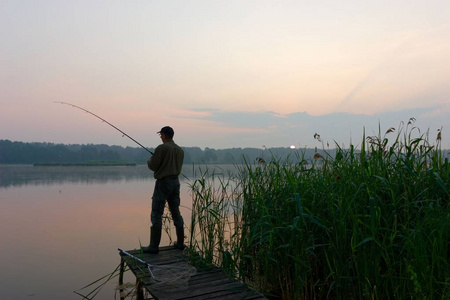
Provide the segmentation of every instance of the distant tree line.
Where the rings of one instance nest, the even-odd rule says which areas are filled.
[[[138,147],[133,147],[111,146],[103,144],[65,144],[43,143],[29,143],[6,140],[0,140],[0,164],[24,164],[47,163],[82,163],[92,161],[117,161],[128,163],[145,164],[150,155],[146,150]],[[253,163],[261,159],[268,160],[274,157],[282,159],[289,156],[294,161],[300,159],[302,156],[308,159],[314,157],[315,149],[309,149],[293,150],[289,148],[240,148],[220,149],[206,148],[203,150],[198,147],[183,147],[185,154],[184,164],[202,164],[206,163],[223,164],[235,164],[244,162]],[[154,151],[151,147],[149,150]]]

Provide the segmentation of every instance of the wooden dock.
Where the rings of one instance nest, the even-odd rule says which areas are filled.
[[[170,288],[164,289],[160,288],[156,289],[157,284],[152,278],[146,266],[142,263],[120,252],[121,260],[121,275],[127,265],[136,278],[137,292],[137,299],[144,299],[144,288],[153,298],[147,298],[161,300],[168,299],[173,300],[180,299],[196,299],[200,300],[213,299],[266,299],[262,294],[248,287],[243,283],[231,277],[220,268],[214,267],[207,270],[197,270],[196,274],[189,279],[187,288],[180,291],[177,291]],[[160,266],[189,266],[186,255],[185,257],[182,251],[170,246],[160,248],[159,254],[141,254],[139,250],[131,250],[126,252],[134,256],[151,265]],[[119,284],[123,284],[123,274],[119,279]]]

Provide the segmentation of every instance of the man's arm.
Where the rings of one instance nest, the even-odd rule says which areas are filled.
[[[148,168],[153,171],[157,171],[159,168],[161,164],[162,158],[162,152],[160,147],[158,146],[155,150],[154,154],[151,156],[147,162]]]

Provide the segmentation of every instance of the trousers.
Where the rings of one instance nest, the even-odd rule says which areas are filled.
[[[184,227],[184,222],[179,209],[180,205],[180,183],[178,177],[168,177],[170,178],[157,179],[156,181],[154,190],[152,198],[152,205],[151,218],[152,226],[157,227],[162,227],[162,218],[166,202],[167,201],[174,225],[177,227]]]

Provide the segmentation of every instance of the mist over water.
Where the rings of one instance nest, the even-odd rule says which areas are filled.
[[[73,292],[113,271],[121,261],[117,249],[129,250],[139,248],[140,244],[148,244],[149,236],[151,197],[154,185],[153,173],[144,165],[133,167],[35,167],[28,165],[0,165],[0,255],[2,259],[2,271],[0,275],[0,299],[82,299]],[[186,165],[180,177],[181,184],[182,212],[186,224],[189,224],[192,203],[189,184],[200,170]],[[112,280],[95,299],[113,299],[116,280]],[[163,234],[161,245],[169,245],[170,240],[167,234]],[[134,278],[127,274],[124,280],[134,283]],[[81,294],[87,294],[89,290],[84,290]],[[172,230],[173,238],[176,233]]]

